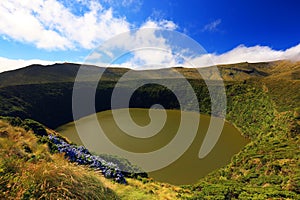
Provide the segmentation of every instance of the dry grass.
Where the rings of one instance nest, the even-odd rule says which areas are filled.
[[[98,172],[92,170],[85,167],[74,164],[67,161],[62,154],[50,154],[47,144],[40,144],[37,138],[32,132],[28,132],[21,128],[13,127],[7,123],[0,120],[0,199],[105,199],[148,200],[157,200],[161,199],[168,200],[182,199],[179,197],[189,196],[190,192],[179,187],[163,183],[154,182],[152,179],[141,178],[140,180],[134,179],[127,179],[129,185],[122,185],[105,178]],[[58,134],[51,130],[47,130],[53,134]]]
[[[2,136],[0,139],[0,145],[1,149],[0,154],[0,199],[118,199],[114,192],[108,188],[104,187],[101,181],[101,176],[95,172],[68,162],[64,159],[63,155],[57,154],[52,155],[50,154],[46,145],[39,144],[37,139],[31,132],[27,132],[20,128],[13,127],[2,121],[0,121],[0,131]]]
[[[112,182],[102,177],[102,181],[105,186],[114,190],[117,194],[119,196],[123,199],[128,199],[141,200],[145,199],[150,200],[171,200],[182,199],[182,197],[187,197],[191,196],[191,192],[189,190],[176,186],[165,183],[162,183],[156,182],[150,179],[137,180],[135,179],[127,179],[128,183],[128,185],[120,185]]]

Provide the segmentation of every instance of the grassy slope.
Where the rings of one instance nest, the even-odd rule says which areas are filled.
[[[46,145],[39,144],[38,140],[32,132],[28,132],[21,128],[11,126],[7,123],[3,121],[0,121],[0,145],[1,149],[0,154],[0,199],[29,199],[33,198],[50,199],[80,199],[88,197],[91,199],[118,199],[117,195],[111,190],[104,186],[99,175],[86,169],[74,165],[65,160],[62,155],[57,154],[53,155],[50,154]]]
[[[273,101],[274,93],[270,94],[264,83],[258,83],[257,80],[249,80],[247,83],[235,84],[226,89],[229,97],[227,119],[235,124],[245,136],[249,137],[252,141],[238,154],[232,158],[232,162],[227,166],[212,173],[190,188],[195,192],[195,196],[191,199],[300,199],[300,153],[299,149],[300,139],[300,127],[299,116],[294,112],[294,108],[291,104],[285,109],[290,111],[278,112],[276,108],[280,107],[280,101]],[[290,98],[298,98],[298,94],[295,90]],[[280,92],[282,93],[286,92],[286,89]]]
[[[27,131],[22,128],[13,126],[0,119],[0,199],[94,199],[133,199],[140,200],[147,199],[151,200],[162,199],[167,199],[171,200],[176,199],[181,195],[188,196],[188,190],[183,190],[182,188],[161,183],[154,182],[153,180],[144,178],[134,179],[127,179],[129,185],[122,185],[105,178],[99,173],[82,166],[71,163],[65,159],[62,154],[50,154],[47,144],[41,144],[38,138],[34,135],[32,131]],[[48,130],[48,133],[58,134],[51,130]]]

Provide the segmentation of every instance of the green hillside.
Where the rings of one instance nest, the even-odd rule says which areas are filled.
[[[76,76],[79,69],[81,67],[82,81],[98,81],[98,77],[94,75],[97,73],[103,73],[102,80],[110,81],[117,80],[124,74],[129,71],[129,69],[123,68],[103,68],[91,65],[84,65],[69,63],[59,63],[45,66],[41,65],[33,65],[23,68],[11,71],[4,72],[0,74],[0,87],[4,87],[8,86],[17,85],[40,84],[49,83],[74,82]],[[223,65],[217,66],[222,76],[225,81],[234,81],[243,80],[256,77],[260,78],[269,77],[290,80],[300,80],[300,75],[299,62],[279,61],[274,62],[264,63],[242,63]],[[157,70],[157,77],[149,77],[147,78],[164,79],[171,78],[174,71],[178,71],[188,79],[202,79],[197,70],[204,72],[211,70],[208,68],[201,68],[197,69],[193,68],[188,68],[177,67],[173,68],[169,68]],[[143,71],[133,71],[135,75],[139,76],[147,74],[147,70]]]
[[[105,72],[106,69],[90,65],[84,65],[69,63],[58,63],[51,65],[46,66],[40,65],[31,65],[24,68],[19,69],[11,71],[4,72],[0,74],[0,87],[15,85],[41,84],[48,83],[74,82],[79,68],[81,68],[83,76],[83,81],[97,81],[98,77],[93,74],[98,73],[106,72],[103,74],[104,80],[113,80],[119,77],[129,69],[121,68],[108,68]]]
[[[262,88],[256,82],[251,85],[239,86],[235,85],[232,87],[239,87],[240,94],[236,94],[229,102],[228,118],[227,119],[235,124],[245,136],[251,138],[251,142],[239,153],[233,157],[231,163],[225,167],[212,173],[206,177],[199,181],[199,185],[187,186],[198,194],[191,199],[289,199],[300,199],[300,152],[299,148],[300,140],[300,123],[298,113],[290,107],[290,111],[282,112],[278,112],[275,108],[274,102]],[[233,88],[227,92],[237,92]]]
[[[224,81],[227,97],[227,114],[226,119],[237,127],[243,135],[252,141],[233,157],[230,164],[212,173],[200,180],[198,184],[177,187],[162,183],[157,183],[150,179],[129,180],[129,187],[114,183],[96,174],[66,161],[60,156],[50,154],[45,146],[36,143],[33,135],[19,128],[15,128],[2,121],[1,129],[1,160],[0,171],[3,175],[1,180],[0,197],[13,198],[24,197],[25,194],[34,194],[30,188],[41,188],[44,183],[39,181],[49,178],[39,170],[49,167],[49,172],[56,166],[66,166],[75,170],[68,170],[62,167],[58,167],[62,173],[71,173],[60,176],[43,190],[47,191],[53,188],[65,188],[70,192],[75,185],[54,185],[63,182],[62,177],[73,177],[77,182],[102,193],[113,198],[134,199],[173,199],[178,198],[201,199],[300,199],[300,94],[300,62],[277,61],[269,63],[244,63],[218,66]],[[51,128],[55,128],[72,120],[72,94],[73,82],[79,66],[71,64],[62,64],[48,67],[38,66],[31,66],[27,68],[0,74],[0,115],[34,119]],[[172,92],[166,88],[158,85],[146,85],[135,92],[130,103],[130,107],[143,108],[148,108],[155,103],[161,103],[166,109],[179,109],[179,104]],[[97,89],[96,100],[96,111],[110,110],[110,96],[116,82],[126,70],[112,68],[107,71]],[[169,68],[179,72],[185,76],[191,84],[196,92],[199,102],[201,112],[210,114],[210,103],[209,95],[206,85],[195,69],[177,68]],[[33,148],[35,153],[25,153],[21,143],[24,140],[34,141],[28,145]],[[86,66],[87,76],[85,89],[89,89],[88,77],[93,70],[100,70],[90,66]],[[32,161],[26,158],[34,154],[41,155],[41,161]],[[5,162],[10,162],[14,171],[4,168]],[[176,79],[170,79],[169,82],[180,89]],[[16,140],[22,134],[29,139]],[[63,189],[59,189],[63,194],[73,195]],[[10,154],[15,156],[7,158],[3,155]],[[71,174],[77,170],[83,173],[77,174]],[[94,81],[97,77],[92,77],[90,81]],[[169,77],[165,77],[159,81],[164,81]],[[16,191],[9,195],[7,191]],[[14,180],[21,180],[16,185]],[[32,173],[26,175],[26,170]],[[19,147],[15,151],[13,146]],[[19,150],[22,156],[18,157]],[[105,187],[112,188],[106,191]]]

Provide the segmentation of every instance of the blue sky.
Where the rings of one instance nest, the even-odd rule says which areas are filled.
[[[300,59],[300,28],[299,24],[300,14],[300,0],[287,0],[283,1],[275,0],[271,1],[263,0],[229,0],[225,1],[219,0],[161,0],[157,1],[135,0],[100,0],[96,1],[78,0],[38,0],[34,1],[26,0],[21,1],[15,0],[1,0],[0,5],[0,71],[14,69],[34,62],[46,64],[50,61],[82,62],[96,47],[112,37],[126,31],[145,27],[166,28],[184,33],[201,44],[216,64],[245,61],[253,62],[283,59]]]

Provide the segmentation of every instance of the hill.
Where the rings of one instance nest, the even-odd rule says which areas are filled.
[[[73,85],[76,74],[80,65],[65,63],[67,64],[57,64],[49,66],[29,66],[25,68],[13,71],[5,72],[0,74],[0,107],[1,115],[35,119],[51,128],[55,128],[72,120],[72,110],[71,106]],[[233,83],[238,83],[242,81],[251,80],[263,83],[264,89],[269,91],[268,95],[271,97],[277,107],[281,111],[286,111],[292,108],[299,108],[299,96],[296,91],[300,90],[298,73],[300,64],[286,61],[279,61],[270,63],[244,63],[220,66],[218,66],[228,88]],[[110,96],[116,82],[128,69],[109,68],[105,71],[97,90],[96,99],[96,112],[110,109]],[[144,95],[145,98],[132,100],[132,107],[141,107],[146,108],[154,102],[161,102],[168,108],[178,108],[178,104],[171,95],[171,92],[164,88],[156,86],[152,89],[145,86],[136,92],[136,96]],[[182,68],[171,68],[169,69],[159,70],[158,74],[164,74],[158,78],[162,81],[168,79],[169,72],[174,70],[178,71],[188,79],[197,91],[199,100],[202,106],[200,110],[205,113],[209,113],[210,102],[207,90],[205,83],[200,78],[199,74],[196,69]],[[84,81],[95,81],[100,77],[95,77],[96,71],[103,71],[103,68],[99,68],[94,66],[84,66],[84,71],[87,77],[83,76]],[[180,88],[176,80],[172,76],[169,81]],[[144,74],[148,74],[143,71],[137,71],[133,73]],[[156,94],[149,92],[156,90]],[[201,70],[208,70],[210,68],[205,68]],[[89,89],[88,82],[86,88]],[[150,94],[155,96],[149,96]],[[284,97],[289,96],[289,98]]]
[[[45,66],[41,65],[31,65],[26,67],[11,71],[4,72],[0,74],[0,87],[16,85],[40,84],[49,83],[75,82],[74,81],[80,67],[84,77],[82,81],[98,81],[98,78],[94,74],[105,71],[105,73],[103,79],[113,80],[119,77],[129,69],[122,68],[114,68],[105,70],[105,69],[100,67],[89,65],[84,65],[69,63],[59,63]]]
[[[299,148],[300,140],[300,129],[299,112],[289,105],[289,111],[279,112],[276,108],[275,103],[267,91],[263,89],[263,83],[255,82],[240,85],[234,85],[227,91],[229,95],[233,93],[235,94],[228,102],[229,106],[227,120],[235,124],[245,136],[251,138],[251,142],[239,153],[233,157],[230,164],[225,167],[215,171],[199,181],[199,184],[187,187],[195,192],[196,196],[190,199],[288,199],[300,199],[300,179],[300,152]],[[298,98],[298,94],[292,94]]]
[[[156,196],[150,198],[158,198],[158,191],[161,190],[175,198],[181,195],[193,199],[295,199],[300,198],[300,153],[299,149],[300,129],[300,98],[299,94],[300,88],[300,62],[278,61],[267,63],[242,63],[218,66],[224,81],[227,97],[227,114],[226,119],[237,127],[245,137],[250,138],[251,142],[239,153],[233,157],[230,164],[212,173],[200,180],[198,184],[185,186],[180,189],[168,185],[155,183],[145,179],[146,187],[136,180],[132,180],[134,187],[141,189],[135,189],[135,194],[148,195],[154,191]],[[31,66],[27,68],[0,74],[0,115],[34,119],[53,129],[72,120],[72,91],[74,78],[79,66],[71,64],[59,64],[52,66]],[[169,89],[156,85],[146,85],[135,92],[130,103],[130,107],[148,108],[155,103],[161,103],[165,108],[174,109],[179,109],[178,102]],[[159,81],[169,78],[174,86],[180,88],[175,78],[167,76],[169,71],[177,70],[186,77],[196,92],[199,102],[201,112],[210,114],[210,107],[211,103],[206,85],[195,69],[179,68],[163,69],[165,77]],[[127,69],[113,69],[104,72],[103,81],[98,85],[96,97],[96,111],[109,110],[111,93],[117,80],[125,73]],[[89,89],[88,80],[95,81],[96,77],[88,78],[93,70],[102,70],[91,66],[86,66],[87,74],[85,81],[86,85],[85,89]],[[115,185],[110,187],[117,191],[127,191],[131,190],[124,186]],[[152,189],[148,190],[150,184],[155,184]],[[42,76],[39,76],[40,67]],[[142,70],[135,73],[144,73]],[[187,193],[182,192],[185,188]],[[115,193],[120,196],[120,192]]]
[[[69,63],[59,63],[45,66],[41,65],[32,65],[16,70],[0,73],[0,87],[4,87],[14,85],[43,84],[44,83],[53,83],[74,82],[79,68],[82,70],[83,78],[81,81],[98,81],[98,77],[95,76],[96,73],[103,73],[102,80],[114,81],[119,79],[124,74],[130,70],[126,68],[103,68],[91,65],[84,65]],[[274,61],[276,62],[260,63],[242,63],[223,65],[219,65],[217,66],[220,71],[222,78],[226,81],[232,81],[243,80],[256,77],[263,78],[263,77],[284,79],[289,80],[300,80],[300,75],[299,62],[281,61]],[[159,76],[155,77],[147,77],[153,79],[161,79],[174,78],[172,71],[178,71],[188,79],[202,79],[196,68],[188,68],[177,67],[173,68],[155,70]],[[141,76],[141,74],[147,74],[147,70],[141,71],[133,71],[134,73]],[[209,71],[209,67],[197,69],[204,72]]]

